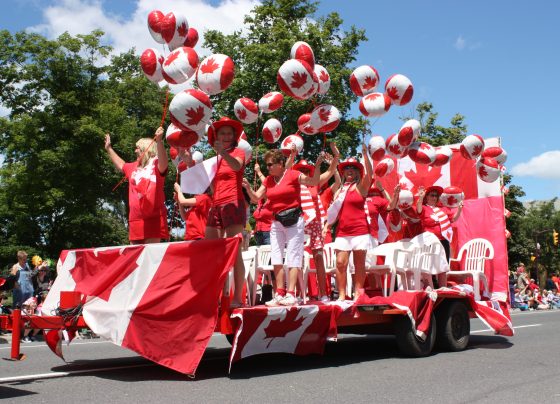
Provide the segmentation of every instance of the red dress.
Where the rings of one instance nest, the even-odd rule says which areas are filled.
[[[230,156],[234,158],[240,158],[243,162],[243,167],[237,171],[233,170],[224,159],[220,160],[214,180],[214,185],[213,206],[225,205],[231,203],[238,203],[238,201],[243,201],[242,182],[244,171],[245,154],[243,150],[235,147],[230,153]]]
[[[129,182],[129,240],[134,241],[142,240],[150,238],[167,239],[169,236],[167,222],[167,210],[164,203],[165,199],[164,192],[164,184],[167,171],[163,174],[159,172],[157,158],[150,159],[145,167],[138,167],[138,162],[126,163],[123,166],[123,171]]]
[[[212,201],[210,196],[206,194],[195,195],[196,204],[187,211],[185,217],[185,240],[195,240],[204,239],[207,220]]]

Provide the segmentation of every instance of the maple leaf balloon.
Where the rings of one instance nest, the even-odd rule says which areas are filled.
[[[410,80],[405,76],[401,74],[395,74],[386,81],[385,88],[386,93],[391,100],[393,104],[401,106],[408,104],[411,100],[413,96],[413,86]]]
[[[318,86],[317,93],[321,95],[323,95],[327,93],[330,87],[331,81],[330,76],[328,72],[323,66],[316,64],[315,65],[314,72],[317,76],[318,80]]]
[[[171,84],[178,84],[186,82],[191,77],[194,75],[198,66],[198,56],[194,49],[186,47],[180,47],[169,54],[165,60],[162,67],[163,69],[162,73],[165,80]]]
[[[368,151],[373,161],[378,161],[384,158],[386,152],[386,148],[385,139],[381,136],[372,136],[368,144]]]
[[[172,51],[179,47],[183,46],[188,33],[189,25],[185,16],[181,14],[171,12],[166,14],[162,23],[161,24],[161,35]]]
[[[200,89],[208,94],[213,95],[218,94],[226,90],[231,84],[234,78],[234,64],[232,60],[229,56],[222,54],[213,54],[204,59],[196,73],[196,78]]]
[[[410,119],[405,122],[402,126],[398,133],[398,142],[403,146],[409,146],[411,143],[416,141],[420,135],[421,131],[421,125],[419,121],[415,119]]]
[[[430,164],[433,166],[442,166],[448,163],[452,157],[453,153],[450,147],[448,146],[440,146],[435,148],[435,160]]]
[[[204,130],[206,126],[209,122],[212,114],[212,105],[207,94],[200,90],[194,89],[187,89],[175,95],[172,100],[169,106],[171,121],[180,128],[186,130],[191,130],[196,132]]]
[[[156,49],[150,48],[145,50],[142,54],[140,58],[141,66],[144,74],[151,82],[157,83],[163,80],[162,69],[162,57]]]
[[[290,54],[292,59],[296,59],[301,60],[305,62],[313,69],[315,65],[314,53],[310,45],[303,41],[299,41],[292,46]]]
[[[258,108],[264,113],[270,113],[275,111],[279,109],[283,104],[284,98],[282,94],[278,92],[270,92],[261,97],[258,103]]]
[[[325,133],[333,131],[339,125],[340,121],[340,111],[335,107],[331,105],[327,104],[323,104],[314,108],[314,109],[311,113],[309,124],[319,132]]]
[[[455,186],[445,187],[442,193],[439,200],[445,206],[450,208],[454,208],[458,207],[460,203],[464,200],[464,194],[461,188]]]
[[[278,71],[277,80],[278,85],[282,91],[293,98],[302,100],[309,96],[310,92],[313,88],[315,82],[313,78],[313,70],[308,63],[302,60],[294,59],[290,59],[282,64]]]
[[[482,152],[484,148],[484,141],[481,136],[475,134],[469,135],[465,137],[461,143],[460,150],[462,156],[466,159],[476,160]]]
[[[244,97],[237,100],[234,105],[234,111],[235,115],[242,123],[247,124],[252,124],[257,120],[258,116],[258,108],[255,102],[247,97]]]
[[[313,135],[319,133],[318,129],[314,127],[310,124],[311,116],[310,112],[309,113],[303,114],[299,117],[297,122],[298,128],[301,132],[307,135]]]
[[[302,139],[300,135],[293,134],[288,136],[281,142],[281,146],[280,148],[284,154],[284,155],[289,156],[291,152],[292,146],[293,145],[295,145],[298,154],[302,152],[304,147],[304,143],[303,138]]]
[[[147,22],[149,31],[152,37],[157,43],[164,44],[166,40],[162,36],[161,31],[162,33],[162,24],[165,17],[161,11],[157,10],[154,10],[148,14],[148,18]]]
[[[368,94],[361,99],[359,105],[359,109],[362,114],[367,117],[379,117],[383,115],[388,112],[391,106],[391,101],[387,95],[381,93],[373,92],[375,93]]]
[[[494,159],[489,157],[481,157],[476,164],[477,172],[479,178],[483,181],[489,183],[496,181],[499,177],[501,172],[499,166],[498,162]]]
[[[267,120],[263,126],[262,132],[263,140],[268,143],[275,143],[281,137],[282,131],[282,127],[281,122],[274,118],[270,118],[272,119]]]
[[[362,97],[366,95],[374,92],[379,82],[379,75],[377,71],[373,66],[364,65],[355,69],[350,76],[349,81],[352,92],[357,96]]]
[[[188,32],[184,42],[183,46],[194,48],[199,40],[199,36],[198,32],[195,28],[189,27]]]
[[[497,146],[493,147],[485,148],[481,155],[481,157],[489,157],[493,158],[497,161],[499,165],[502,165],[506,162],[507,158],[507,152],[503,149],[500,147]]]

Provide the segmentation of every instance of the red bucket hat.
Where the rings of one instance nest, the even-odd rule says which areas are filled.
[[[350,157],[344,161],[340,163],[339,162],[338,169],[340,174],[342,175],[345,168],[348,167],[353,167],[359,170],[360,174],[360,177],[363,177],[364,172],[364,168],[362,164],[359,161],[352,157]]]
[[[426,189],[424,199],[425,199],[430,192],[437,192],[439,198],[443,192],[443,188],[439,186],[431,186]]]
[[[305,169],[310,170],[310,176],[313,176],[315,170],[315,166],[307,162],[307,160],[303,160],[305,159],[301,160],[298,163],[294,164],[293,169],[298,170],[296,171],[301,171],[301,169]]]
[[[213,146],[217,132],[221,127],[228,126],[232,127],[234,131],[236,138],[236,142],[238,142],[243,132],[243,126],[241,122],[231,119],[227,117],[221,117],[219,120],[211,124],[208,129],[208,143]]]

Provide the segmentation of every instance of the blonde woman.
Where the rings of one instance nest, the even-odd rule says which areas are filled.
[[[105,137],[105,148],[114,166],[125,175],[129,182],[129,239],[132,244],[139,244],[156,243],[168,238],[167,213],[165,205],[164,184],[168,166],[167,154],[163,144],[163,128],[159,127],[155,134],[155,139],[143,138],[137,141],[135,151],[138,160],[127,164],[112,148],[109,133]]]

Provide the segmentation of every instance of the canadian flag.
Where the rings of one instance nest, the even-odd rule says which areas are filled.
[[[229,269],[233,266],[240,243],[240,237],[225,239],[74,250],[63,253],[57,269],[58,275],[42,307],[42,314],[51,315],[58,306],[61,291],[77,291],[86,297],[82,313],[85,321],[94,333],[157,363],[186,374],[193,376],[217,323],[219,297]],[[55,349],[58,341],[53,341]]]
[[[298,355],[319,354],[323,353],[327,337],[336,337],[336,319],[344,309],[337,305],[308,305],[293,307],[256,307],[234,311],[232,318],[240,320],[230,357],[230,370],[233,363],[239,360],[256,354],[273,353],[290,353]]]
[[[456,186],[463,190],[465,196],[463,212],[457,222],[453,223],[454,233],[458,236],[453,242],[456,254],[460,247],[468,241],[475,238],[483,238],[489,240],[494,248],[494,259],[486,262],[485,273],[489,282],[489,287],[494,300],[506,301],[509,287],[508,280],[508,265],[507,244],[505,236],[504,200],[501,189],[501,180],[499,179],[491,183],[487,183],[479,179],[476,172],[476,161],[462,158],[458,145],[450,145],[453,153],[449,163],[439,167],[414,163],[409,157],[396,160],[398,165],[392,173],[380,179],[385,189],[392,190],[399,182],[403,189],[411,190],[415,195],[420,186],[427,187],[434,185],[443,187]],[[497,138],[484,139],[486,147],[499,146],[501,141]]]

